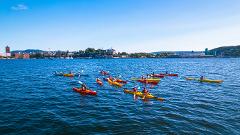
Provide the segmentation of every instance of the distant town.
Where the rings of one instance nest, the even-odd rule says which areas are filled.
[[[231,46],[221,47],[210,50],[207,49],[207,48],[203,51],[164,51],[148,53],[140,52],[142,53],[136,53],[118,52],[114,49],[110,48],[111,49],[100,49],[88,48],[84,50],[74,51],[46,51],[35,49],[20,50],[10,51],[10,46],[6,46],[5,48],[5,52],[4,53],[0,53],[0,59],[53,59],[57,58],[64,59],[77,59],[86,58],[90,59],[93,58],[97,59],[106,58],[201,58],[222,57],[240,57],[240,45],[236,46]]]

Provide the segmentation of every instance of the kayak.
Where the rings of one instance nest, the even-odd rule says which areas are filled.
[[[96,79],[97,85],[98,83],[101,87],[103,84],[103,83],[100,79]]]
[[[130,94],[134,94],[132,95],[136,94],[135,95],[140,97],[144,97],[144,94],[142,92],[138,91],[139,92],[134,92],[130,90],[125,89],[124,92],[125,93]],[[155,96],[153,96],[153,95],[149,93],[148,96],[147,94],[145,98],[152,99],[156,99],[161,101],[165,100],[163,98],[159,98]]]
[[[120,79],[116,79],[115,83],[116,82],[126,84],[128,82]],[[107,78],[103,78],[104,81],[108,81],[108,79],[111,79],[109,80],[113,81],[113,79]]]
[[[73,90],[81,94],[90,95],[97,95],[97,92],[96,91],[88,90],[82,90],[82,88],[75,88],[77,87],[73,88]]]
[[[194,78],[186,77],[186,80],[193,80],[201,82],[215,83],[222,83],[224,81],[222,80],[215,80],[205,79],[201,80],[198,78]]]
[[[161,73],[157,75],[168,76],[173,76],[178,77],[178,74],[164,74]]]
[[[108,78],[109,79],[107,79],[109,84],[112,85],[119,87],[122,87],[123,85],[123,84],[116,82],[115,82]]]
[[[165,75],[157,74],[152,74],[149,76],[153,77],[162,78],[164,78]]]
[[[142,83],[151,84],[157,85],[160,81],[160,79],[158,78],[149,78],[145,79],[139,78],[133,78],[131,79]]]
[[[86,77],[90,75],[87,74],[83,74],[79,73],[73,74],[75,73],[67,73],[59,72],[55,72],[54,75],[59,76],[71,77],[80,76],[85,76]]]
[[[100,71],[100,74],[104,75],[108,75],[110,74],[106,71]]]
[[[121,83],[127,84],[126,83],[128,82],[120,79],[116,79],[116,82]]]
[[[74,74],[63,74],[64,77],[74,77]]]

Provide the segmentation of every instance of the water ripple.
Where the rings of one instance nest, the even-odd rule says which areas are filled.
[[[238,59],[94,59],[86,60],[0,60],[0,90],[1,88],[0,99],[1,104],[0,113],[0,130],[1,134],[95,134],[240,134],[239,125],[240,115],[240,90],[240,60]],[[129,80],[132,77],[138,77],[142,74],[164,72],[166,71],[178,73],[181,77],[169,77],[163,78],[159,84],[150,90],[151,93],[159,97],[165,98],[165,102],[161,102],[152,100],[145,102],[140,99],[135,100],[132,95],[123,93],[123,89],[110,86],[105,81],[103,87],[98,86],[95,81],[95,77],[101,77],[98,71],[103,69],[107,70],[114,75],[121,75],[123,79]],[[80,85],[79,80],[86,83],[91,88],[98,92],[98,96],[84,96],[73,91],[72,88]],[[203,75],[213,79],[221,79],[225,81],[221,84],[214,84],[202,83],[191,81],[186,81],[183,77],[188,76],[200,77],[198,76]],[[67,72],[71,70],[77,72],[82,71],[90,76],[82,76],[78,78],[65,78],[53,76],[53,71],[63,71]],[[125,87],[130,88],[135,85],[144,86],[138,83],[129,82]]]

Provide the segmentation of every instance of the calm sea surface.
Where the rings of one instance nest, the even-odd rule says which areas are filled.
[[[146,134],[161,134],[165,133],[192,134],[240,134],[240,59],[230,58],[226,59],[90,59],[68,60],[0,60],[0,134],[59,134]],[[98,86],[95,81],[96,77],[102,77],[98,71],[102,69],[108,71],[113,75],[121,75],[122,79],[128,80],[132,77],[138,77],[144,74],[153,72],[157,73],[167,71],[180,74],[179,78],[173,77],[169,77],[163,78],[159,84],[150,90],[152,94],[167,99],[163,102],[152,100],[145,102],[140,99],[134,100],[132,95],[123,93],[123,88],[116,88],[109,86],[105,81],[103,87]],[[79,86],[78,81],[80,80],[86,83],[89,87],[98,92],[98,96],[83,96],[73,91],[72,87]],[[185,76],[198,76],[203,75],[211,79],[220,79],[225,81],[221,84],[210,84],[184,80]],[[89,75],[89,77],[66,78],[52,75],[54,71],[63,71],[68,72],[71,70],[76,72],[83,70],[83,73]],[[136,84],[141,85],[137,83],[135,84],[130,82],[124,88],[130,88]]]

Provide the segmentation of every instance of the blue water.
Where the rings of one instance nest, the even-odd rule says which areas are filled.
[[[0,101],[1,105],[0,112],[0,134],[62,134],[164,134],[162,133],[175,134],[240,134],[240,59],[217,59],[212,59],[91,59],[69,60],[0,60]],[[181,77],[169,77],[162,79],[158,85],[150,90],[151,93],[157,96],[165,98],[164,102],[150,100],[145,102],[140,99],[134,101],[133,96],[123,93],[123,89],[110,86],[105,82],[103,87],[98,86],[95,82],[95,77],[101,77],[98,72],[101,69],[107,70],[113,75],[121,75],[122,78],[127,80],[133,77],[137,77],[146,73],[166,71],[178,73]],[[72,91],[72,87],[79,86],[78,81],[80,80],[86,83],[89,87],[98,92],[98,96],[84,96]],[[220,79],[225,81],[221,84],[211,84],[185,80],[184,76],[200,76],[200,74],[212,79]],[[66,78],[51,75],[55,71],[71,71],[82,71],[90,77],[83,76],[79,78]],[[123,87],[130,88],[137,84],[143,86],[139,84],[130,83]]]

